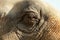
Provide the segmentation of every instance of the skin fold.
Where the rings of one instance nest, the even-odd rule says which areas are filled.
[[[16,1],[12,0],[8,0],[10,1],[6,0],[7,1],[4,0],[3,1],[2,3],[1,1],[0,8],[0,40],[60,40],[60,17],[58,16],[59,14],[57,11],[47,4],[44,3],[40,0],[14,0]]]

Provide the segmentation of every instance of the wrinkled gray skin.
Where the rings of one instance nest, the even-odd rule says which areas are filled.
[[[47,27],[48,29],[47,25],[48,17],[44,11],[43,13],[43,10],[41,6],[37,4],[33,1],[21,1],[23,2],[19,2],[15,4],[13,8],[9,11],[8,15],[4,16],[5,17],[0,18],[2,22],[1,23],[0,21],[1,28],[0,29],[4,31],[0,31],[1,39],[2,40],[47,40],[44,38],[47,33],[48,33],[48,31]],[[47,39],[50,40],[54,40],[52,39]],[[3,20],[4,21],[2,21],[2,20]],[[3,24],[3,22],[4,22],[4,23]],[[47,29],[47,30],[46,31],[46,29]],[[11,35],[13,36],[10,36]]]

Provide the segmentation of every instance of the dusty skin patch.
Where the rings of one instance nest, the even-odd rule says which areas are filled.
[[[37,0],[26,0],[33,4],[33,3],[35,4],[38,5],[36,6],[37,7],[36,10],[34,9],[34,11],[32,13],[36,13],[36,12],[39,13],[39,12],[42,13],[39,17],[42,16],[42,18],[39,19],[39,23],[38,24],[41,24],[37,26],[31,27],[34,28],[32,29],[33,32],[32,33],[30,32],[31,30],[29,30],[29,27],[26,27],[26,25],[24,25],[24,22],[22,23],[22,25],[18,25],[20,27],[20,31],[19,28],[16,28],[17,24],[15,24],[18,19],[18,22],[20,22],[21,16],[23,16],[21,11],[22,7],[25,8],[25,3],[23,3],[24,0],[2,0],[2,1],[0,1],[0,34],[1,36],[0,36],[0,40],[60,40],[60,16],[59,15],[60,13],[59,13],[53,8],[49,4],[46,4],[40,1]],[[21,3],[23,3],[23,5],[20,5]],[[45,24],[45,22],[48,22]],[[30,7],[31,5],[29,4]],[[18,4],[17,6],[16,4]],[[22,17],[23,19],[24,17]],[[42,19],[41,21],[40,19]],[[42,27],[40,27],[42,25]],[[17,3],[20,3],[20,4]],[[29,8],[28,9],[30,10]],[[4,1],[2,2],[2,1]],[[32,2],[34,2],[32,3]],[[23,6],[21,7],[21,6]],[[36,18],[34,17],[34,18]],[[28,22],[28,20],[27,21]],[[31,21],[29,20],[29,21]],[[26,3],[27,4],[27,3]],[[32,6],[33,7],[33,6]],[[35,6],[34,6],[35,7]],[[21,8],[20,7],[21,7]],[[32,8],[33,9],[33,8]],[[32,10],[31,10],[32,11]],[[36,11],[37,10],[37,11]],[[5,13],[5,14],[4,13]],[[30,14],[29,14],[30,15]],[[43,16],[42,15],[43,15]],[[31,16],[30,17],[31,17]],[[26,21],[26,20],[25,21]],[[47,26],[46,26],[47,25]],[[46,27],[45,27],[46,26]],[[2,27],[2,28],[1,28]],[[15,28],[14,27],[15,27]],[[40,29],[39,29],[40,28]],[[33,30],[34,29],[34,30]],[[36,34],[35,34],[36,33]]]

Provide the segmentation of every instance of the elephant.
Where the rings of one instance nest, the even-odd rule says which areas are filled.
[[[2,10],[0,10],[0,40],[60,40],[60,20],[58,15],[56,14],[59,14],[57,11],[52,8],[51,9],[51,5],[50,7],[47,3],[47,5],[42,2],[39,0],[15,0],[17,2],[13,2],[15,1],[13,0],[12,1],[12,3],[11,2],[9,3],[5,3],[8,5],[8,6],[10,10],[8,12],[8,8],[7,11]],[[8,4],[12,4],[10,7]],[[11,7],[13,5],[12,9]],[[3,8],[5,7],[0,7]],[[6,8],[4,9],[6,10]]]

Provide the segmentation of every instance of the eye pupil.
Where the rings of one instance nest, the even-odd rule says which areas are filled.
[[[36,17],[32,17],[36,19],[38,18]]]

